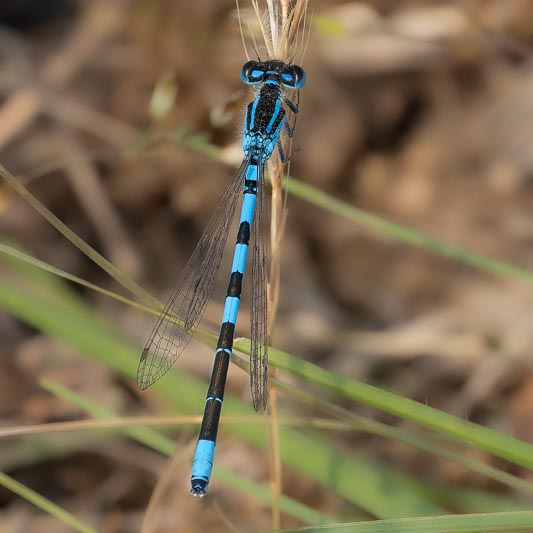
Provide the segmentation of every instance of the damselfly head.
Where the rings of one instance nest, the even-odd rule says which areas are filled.
[[[300,66],[287,64],[281,61],[272,60],[270,61],[249,61],[242,66],[241,73],[241,78],[244,83],[251,85],[257,85],[265,82],[268,80],[274,80],[278,82],[286,88],[291,89],[299,89],[304,86],[306,78],[305,72]]]

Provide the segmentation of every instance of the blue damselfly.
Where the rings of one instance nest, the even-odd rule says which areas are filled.
[[[187,346],[199,324],[217,275],[230,228],[240,196],[242,195],[241,212],[231,271],[213,369],[207,395],[205,409],[193,462],[190,491],[192,495],[202,496],[206,493],[211,473],[218,428],[241,294],[242,283],[248,250],[251,242],[252,263],[251,286],[251,348],[250,375],[251,391],[254,408],[258,411],[265,410],[267,399],[267,379],[268,339],[266,246],[264,232],[266,224],[264,181],[264,168],[274,151],[278,151],[283,162],[285,158],[281,141],[282,131],[292,138],[294,124],[288,122],[287,111],[295,115],[299,112],[297,92],[305,84],[305,72],[300,66],[279,60],[247,61],[241,69],[241,81],[256,88],[256,98],[247,105],[242,143],[244,158],[236,176],[222,197],[217,209],[184,270],[180,282],[161,313],[141,355],[137,377],[139,388],[145,389],[154,383],[171,367]],[[296,98],[292,100],[286,92],[296,92]]]

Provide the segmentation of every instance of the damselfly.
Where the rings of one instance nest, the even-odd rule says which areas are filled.
[[[266,248],[263,232],[265,221],[264,167],[276,148],[284,162],[281,140],[282,130],[292,137],[293,128],[287,119],[286,109],[298,114],[298,97],[294,102],[284,91],[297,91],[305,84],[305,72],[300,66],[276,60],[264,61],[249,61],[242,66],[241,75],[243,83],[257,87],[257,96],[247,107],[242,141],[244,158],[237,175],[224,194],[215,213],[184,270],[181,280],[162,312],[141,355],[137,377],[139,387],[144,390],[161,377],[172,365],[185,349],[201,319],[218,271],[239,196],[242,194],[241,214],[220,331],[206,403],[192,468],[191,494],[201,496],[205,495],[210,478],[226,379],[232,350],[235,326],[239,307],[242,283],[250,240],[252,255],[251,306],[251,346],[250,379],[253,403],[256,410],[264,410],[267,399],[267,285]]]

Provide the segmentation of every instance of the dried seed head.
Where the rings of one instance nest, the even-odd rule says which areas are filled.
[[[260,0],[251,0],[251,9],[240,9],[239,0],[236,0],[240,29],[247,58],[251,59],[246,42],[251,42],[255,52],[254,56],[262,61],[275,59],[288,63],[301,63],[305,46],[304,31],[307,13],[307,0],[264,0],[265,7],[261,9]]]

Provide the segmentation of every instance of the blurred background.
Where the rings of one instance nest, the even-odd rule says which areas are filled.
[[[55,215],[135,281],[157,297],[165,301],[235,169],[224,161],[238,161],[241,109],[251,96],[242,90],[238,71],[245,59],[233,0],[139,0],[133,1],[15,0],[0,2],[0,160]],[[310,0],[311,32],[303,63],[307,73],[294,144],[290,175],[350,204],[465,248],[527,268],[533,263],[533,138],[532,3],[526,0],[360,1]],[[532,292],[527,284],[492,275],[367,229],[290,195],[282,259],[280,304],[272,343],[295,356],[526,440],[533,441]],[[106,533],[138,531],[155,484],[165,470],[166,458],[124,437],[81,431],[5,438],[0,441],[0,469]],[[0,311],[0,418],[3,428],[85,418],[85,412],[42,389],[39,379],[52,378],[124,415],[177,413],[153,391],[139,393],[134,382],[17,314]],[[182,449],[156,531],[252,531],[270,527],[270,509],[213,479],[208,498],[200,502],[188,496],[189,460],[197,426],[184,426],[170,433]],[[1,185],[0,226],[3,241],[43,261],[126,297],[130,295],[5,185]],[[453,464],[387,439],[354,432],[331,432],[331,441],[346,453],[366,456],[436,487],[468,488],[474,493],[520,499],[510,490]],[[153,324],[153,316],[72,283],[67,290],[140,352]],[[290,469],[284,469],[284,492],[318,510],[346,519],[371,518],[373,514],[329,492]],[[67,531],[71,530],[2,487],[0,491],[0,531]],[[265,483],[269,474],[266,453],[240,441],[221,428],[216,462]],[[179,361],[180,368],[207,382],[212,362],[211,349],[194,343]],[[205,328],[216,332],[226,283],[224,269],[204,319]],[[227,390],[248,402],[248,377],[232,367]],[[174,105],[160,117],[150,104],[156,85],[167,94],[177,93]],[[217,158],[182,141],[184,132],[198,135],[200,145],[224,149]],[[10,287],[24,286],[11,267],[2,258],[0,276]],[[365,407],[344,405],[374,419],[391,422],[390,417]],[[239,316],[238,335],[248,336],[248,306]],[[444,507],[450,512],[471,512],[474,508],[455,500]],[[460,450],[481,460],[505,466],[476,450]],[[531,476],[509,465],[509,473]],[[296,519],[286,518],[285,525],[301,525]]]

